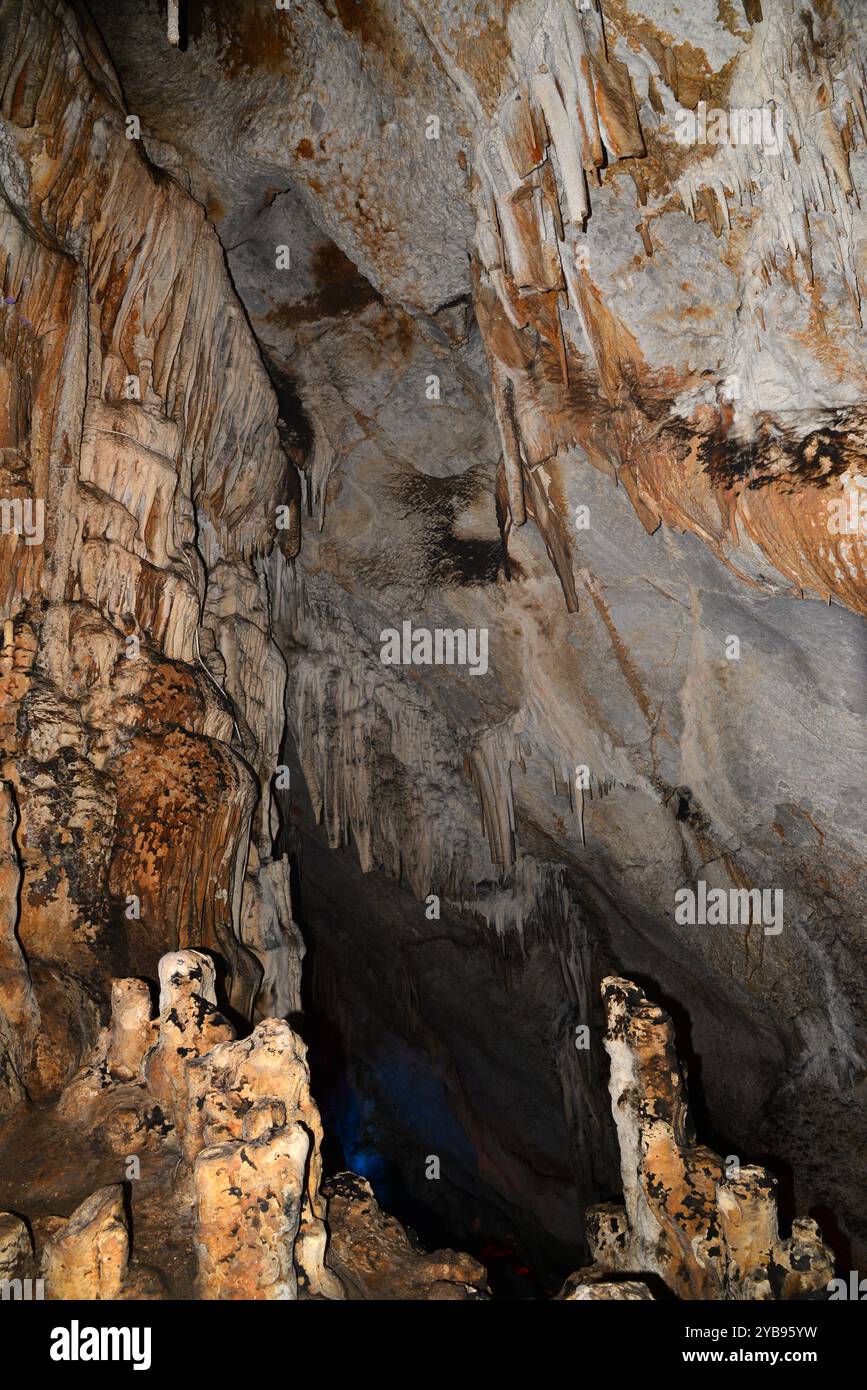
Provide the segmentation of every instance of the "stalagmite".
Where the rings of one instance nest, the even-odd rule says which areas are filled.
[[[25,1222],[13,1213],[0,1212],[0,1281],[26,1275],[32,1261],[33,1251],[31,1238]]]
[[[167,0],[167,29],[168,41],[172,46],[177,47],[180,42],[180,0]]]
[[[216,1009],[215,972],[212,960],[198,951],[177,952],[163,957],[159,967],[160,986],[158,1039],[145,1064],[145,1080],[149,1091],[172,1117],[179,1133],[183,1133],[188,1121],[188,1089],[187,1072],[192,1058],[209,1051],[217,1044],[234,1038],[234,1028]]]
[[[158,1029],[151,1019],[151,1003],[150,992],[146,983],[136,978],[112,981],[111,998],[111,1021],[107,1052],[107,1063],[111,1075],[122,1081],[133,1081],[140,1077],[146,1055],[158,1040]]]
[[[600,1270],[658,1275],[679,1297],[710,1299],[797,1299],[826,1290],[833,1275],[833,1260],[813,1220],[796,1220],[788,1240],[778,1234],[774,1178],[762,1167],[742,1165],[729,1175],[721,1158],[695,1141],[670,1018],[662,1009],[648,1002],[640,988],[628,980],[609,976],[601,985],[608,1020],[604,1044],[610,1060],[610,1095],[620,1149],[624,1208],[601,1207],[587,1213],[591,1249]]]
[[[83,1202],[47,1243],[43,1253],[41,1271],[46,1283],[47,1297],[58,1300],[77,1299],[111,1300],[120,1298],[123,1294],[129,1263],[129,1237],[124,1213],[122,1188],[118,1185],[99,1189]]]
[[[205,1299],[294,1299],[298,1293],[293,1261],[293,1248],[299,1225],[309,1138],[300,1123],[286,1127],[285,1108],[270,1101],[254,1104],[244,1117],[242,1138],[203,1148],[195,1159],[197,1283],[198,1296]]]
[[[470,1257],[447,1249],[426,1254],[414,1246],[398,1222],[381,1210],[369,1181],[348,1172],[337,1174],[328,1184],[327,1191],[334,1232],[332,1257],[337,1270],[354,1296],[363,1300],[406,1299],[432,1301],[470,1301],[485,1298],[487,1293],[484,1267]]]

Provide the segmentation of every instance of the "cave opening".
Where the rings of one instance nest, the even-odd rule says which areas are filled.
[[[355,847],[330,848],[316,822],[294,745],[284,747],[292,785],[279,799],[281,826],[274,852],[291,854],[293,909],[306,944],[298,1028],[308,1046],[311,1081],[324,1124],[323,1158],[329,1179],[346,1169],[368,1180],[380,1205],[406,1227],[411,1239],[425,1249],[467,1250],[486,1270],[489,1288],[496,1299],[553,1297],[573,1268],[583,1238],[571,1140],[562,1119],[556,1067],[555,1007],[545,998],[545,1017],[552,1027],[551,1039],[535,1037],[527,1068],[515,1068],[509,1057],[517,1039],[532,1023],[512,1006],[520,997],[521,952],[509,962],[510,944],[479,947],[479,928],[452,919],[447,912],[437,922],[433,941],[418,929],[419,906],[407,884],[383,882],[378,874],[361,874]],[[538,953],[531,993],[535,1001],[564,989],[557,956],[543,948]],[[533,1210],[530,1192],[551,1184],[558,1218],[568,1209],[568,1231]],[[536,1138],[529,1132],[522,1152],[521,1122],[503,1117],[547,1103],[547,1114]],[[496,1148],[513,1146],[511,1186],[497,1173]],[[490,1097],[478,1081],[461,1081],[461,1067],[496,1078]],[[433,956],[433,971],[425,973],[438,939],[449,955],[445,968]],[[616,1176],[609,1170],[607,1188],[594,1189],[590,1196],[616,1196]],[[475,1039],[462,1056],[461,1033]],[[467,1030],[464,1011],[472,1011],[475,1023]]]

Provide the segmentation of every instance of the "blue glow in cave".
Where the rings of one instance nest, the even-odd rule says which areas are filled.
[[[382,1156],[371,1143],[371,1134],[366,1114],[371,1108],[368,1102],[360,1102],[355,1092],[350,1090],[346,1109],[343,1113],[338,1131],[347,1167],[370,1182],[376,1192],[380,1192],[386,1183],[386,1165]]]
[[[377,1098],[381,1113],[382,1096],[388,1097],[391,1110],[400,1127],[417,1138],[420,1158],[430,1153],[446,1156],[473,1171],[477,1165],[475,1152],[450,1108],[443,1082],[419,1056],[397,1039],[390,1039],[390,1045],[378,1054],[369,1073],[369,1094],[360,1093],[343,1074],[323,1105],[326,1130],[339,1142],[344,1165],[370,1182],[379,1201],[386,1206],[400,1202],[403,1182],[392,1160],[387,1157],[387,1139],[378,1144]]]
[[[386,1163],[371,1141],[373,1124],[372,1113],[373,1108],[369,1100],[360,1096],[344,1078],[339,1087],[339,1094],[332,1099],[327,1107],[332,1131],[340,1143],[346,1167],[369,1181],[378,1194],[386,1183]]]
[[[478,1164],[476,1152],[454,1113],[443,1079],[436,1072],[428,1059],[395,1038],[387,1048],[381,1050],[374,1059],[376,1086],[382,1096],[388,1097],[389,1107],[407,1132],[416,1136],[421,1154],[449,1155],[454,1164],[471,1172],[477,1172]]]

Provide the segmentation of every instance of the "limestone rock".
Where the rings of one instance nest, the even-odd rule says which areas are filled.
[[[762,1167],[743,1165],[730,1175],[717,1155],[696,1143],[670,1016],[647,1000],[639,987],[627,980],[609,976],[601,985],[608,1021],[605,1044],[611,1063],[610,1094],[620,1147],[625,1208],[606,1206],[588,1212],[588,1237],[599,1268],[628,1273],[650,1272],[661,1277],[671,1290],[684,1298],[725,1299],[788,1298],[815,1295],[826,1289],[833,1272],[833,1260],[814,1221],[795,1221],[790,1239],[779,1238],[774,1178]]]
[[[53,1299],[111,1300],[121,1298],[128,1274],[129,1258],[129,1238],[124,1210],[122,1189],[119,1185],[99,1189],[83,1202],[57,1232],[47,1241],[42,1255],[41,1272],[46,1282],[46,1296]]]
[[[692,1135],[669,1024],[645,999],[608,1039],[623,1095],[618,1148],[608,1112],[597,986],[605,974],[653,980],[688,1013],[708,1111],[738,1151],[775,1154],[792,1169],[798,1209],[833,1208],[859,1262],[867,1249],[859,1155],[867,1143],[863,901],[867,773],[863,679],[867,182],[864,7],[853,0],[669,4],[654,0],[324,0],[291,6],[170,5],[157,0],[4,0],[0,12],[0,1102],[13,1185],[41,1208],[60,1185],[80,1196],[117,1178],[127,1156],[145,1159],[133,1206],[188,1297],[193,1174],[200,1153],[306,1127],[311,1148],[293,1253],[302,1296],[331,1297],[320,1125],[300,1042],[262,1024],[308,1007],[336,1033],[323,1065],[323,1109],[355,1104],[414,1199],[431,1200],[423,1156],[442,1149],[444,1206],[503,1215],[560,1278],[590,1242],[602,1272],[655,1273],[684,1297],[814,1297],[830,1269],[821,1238],[804,1223],[780,1240],[773,1187],[763,1169],[731,1166]],[[780,892],[782,929],[679,921],[675,895],[701,882],[725,893]],[[485,636],[484,666],[383,660],[383,632]],[[186,962],[151,1022],[144,992],[167,956]],[[221,1059],[264,1128],[254,1139],[211,1058]],[[464,1281],[418,1275],[410,1258],[405,1285],[452,1298]],[[265,1275],[248,1253],[239,1282],[289,1289],[291,1269]],[[31,1186],[19,1139],[29,1120],[42,1143]],[[624,1208],[592,1210],[623,1162]],[[219,963],[197,990],[188,953]],[[67,1139],[71,1157],[49,1181],[45,1164]],[[312,964],[301,993],[300,908]],[[236,1045],[225,1012],[259,1029]],[[629,1100],[640,1076],[648,1111]]]
[[[230,987],[242,1013],[252,1008],[262,969],[240,941],[241,889],[253,806],[259,796],[262,851],[271,841],[270,789],[282,727],[283,663],[272,640],[262,559],[279,540],[277,506],[286,508],[297,545],[299,485],[279,441],[277,401],[223,264],[223,250],[199,207],[173,180],[160,178],[129,134],[122,91],[88,18],[40,0],[17,0],[3,9],[1,74],[5,214],[0,242],[4,294],[0,349],[0,464],[3,645],[0,672],[3,774],[15,799],[21,882],[13,925],[26,959],[43,965],[24,988],[33,1022],[42,995],[55,1033],[29,1052],[24,999],[5,1001],[22,1024],[19,1084],[43,1096],[61,1089],[96,1040],[87,998],[106,998],[112,976],[151,975],[165,950],[205,944],[228,960]],[[280,956],[270,966],[269,996],[285,994]],[[29,534],[7,522],[22,506],[34,519]],[[25,69],[34,78],[25,95],[17,80]]]
[[[487,1292],[485,1269],[468,1255],[445,1250],[426,1253],[413,1245],[400,1223],[381,1210],[366,1179],[348,1172],[337,1175],[326,1184],[331,1240],[330,1262],[345,1284],[349,1299],[369,1300],[471,1300],[485,1297]]]
[[[284,1017],[301,1009],[301,967],[305,951],[302,936],[293,919],[288,856],[260,863],[256,848],[252,846],[243,890],[241,939],[262,965],[262,979],[257,996],[255,1012],[257,1020],[264,1017]]]
[[[0,1216],[0,1280],[29,1275],[33,1257],[33,1245],[26,1223],[19,1217],[11,1213],[2,1212]]]
[[[30,1050],[34,1044],[41,1020],[30,977],[16,934],[18,896],[21,874],[14,836],[17,817],[11,787],[0,781],[0,1115],[18,1103],[25,1094],[24,1080],[29,1070]],[[0,663],[9,660],[5,646]]]
[[[137,979],[113,980],[111,990],[111,1021],[106,1060],[110,1074],[121,1081],[132,1081],[140,1079],[145,1057],[157,1040],[158,1030],[151,1018],[151,997],[146,982]]]
[[[247,1111],[244,1137],[201,1149],[195,1160],[197,1283],[198,1296],[205,1299],[296,1299],[298,1289],[292,1254],[301,1213],[310,1138],[301,1124],[285,1125],[285,1111],[275,1118],[271,1103]]]
[[[148,1090],[163,1106],[181,1133],[187,1122],[187,1073],[191,1059],[207,1053],[219,1043],[234,1038],[234,1029],[216,1008],[215,971],[212,960],[200,952],[188,951],[169,954],[161,959],[159,967],[160,989],[158,1039],[146,1062],[145,1079]]]
[[[566,1301],[643,1301],[652,1300],[652,1295],[646,1284],[635,1280],[611,1281],[601,1281],[575,1284],[559,1296]]]
[[[280,1116],[277,1133],[300,1126],[310,1143],[304,1150],[303,1181],[299,1207],[300,1234],[295,1259],[309,1292],[327,1297],[342,1297],[339,1282],[326,1266],[325,1203],[320,1190],[322,1171],[322,1124],[310,1091],[305,1045],[284,1020],[266,1019],[245,1039],[221,1043],[185,1065],[186,1119],[183,1128],[183,1152],[188,1162],[197,1161],[203,1146],[230,1137],[237,1142],[245,1137],[245,1129],[261,1112],[254,1107],[264,1105]],[[278,1151],[282,1156],[289,1140],[279,1140]]]

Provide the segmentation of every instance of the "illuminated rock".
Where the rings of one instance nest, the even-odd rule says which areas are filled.
[[[774,1179],[763,1167],[738,1165],[737,1175],[726,1175],[722,1158],[696,1143],[670,1016],[647,1000],[640,988],[628,980],[609,977],[601,985],[608,1023],[604,1044],[610,1060],[610,1094],[620,1148],[624,1208],[606,1206],[587,1213],[588,1237],[599,1267],[625,1273],[658,1275],[679,1297],[691,1299],[797,1299],[826,1290],[833,1273],[833,1259],[813,1220],[794,1221],[791,1238],[781,1239],[778,1230]]]

